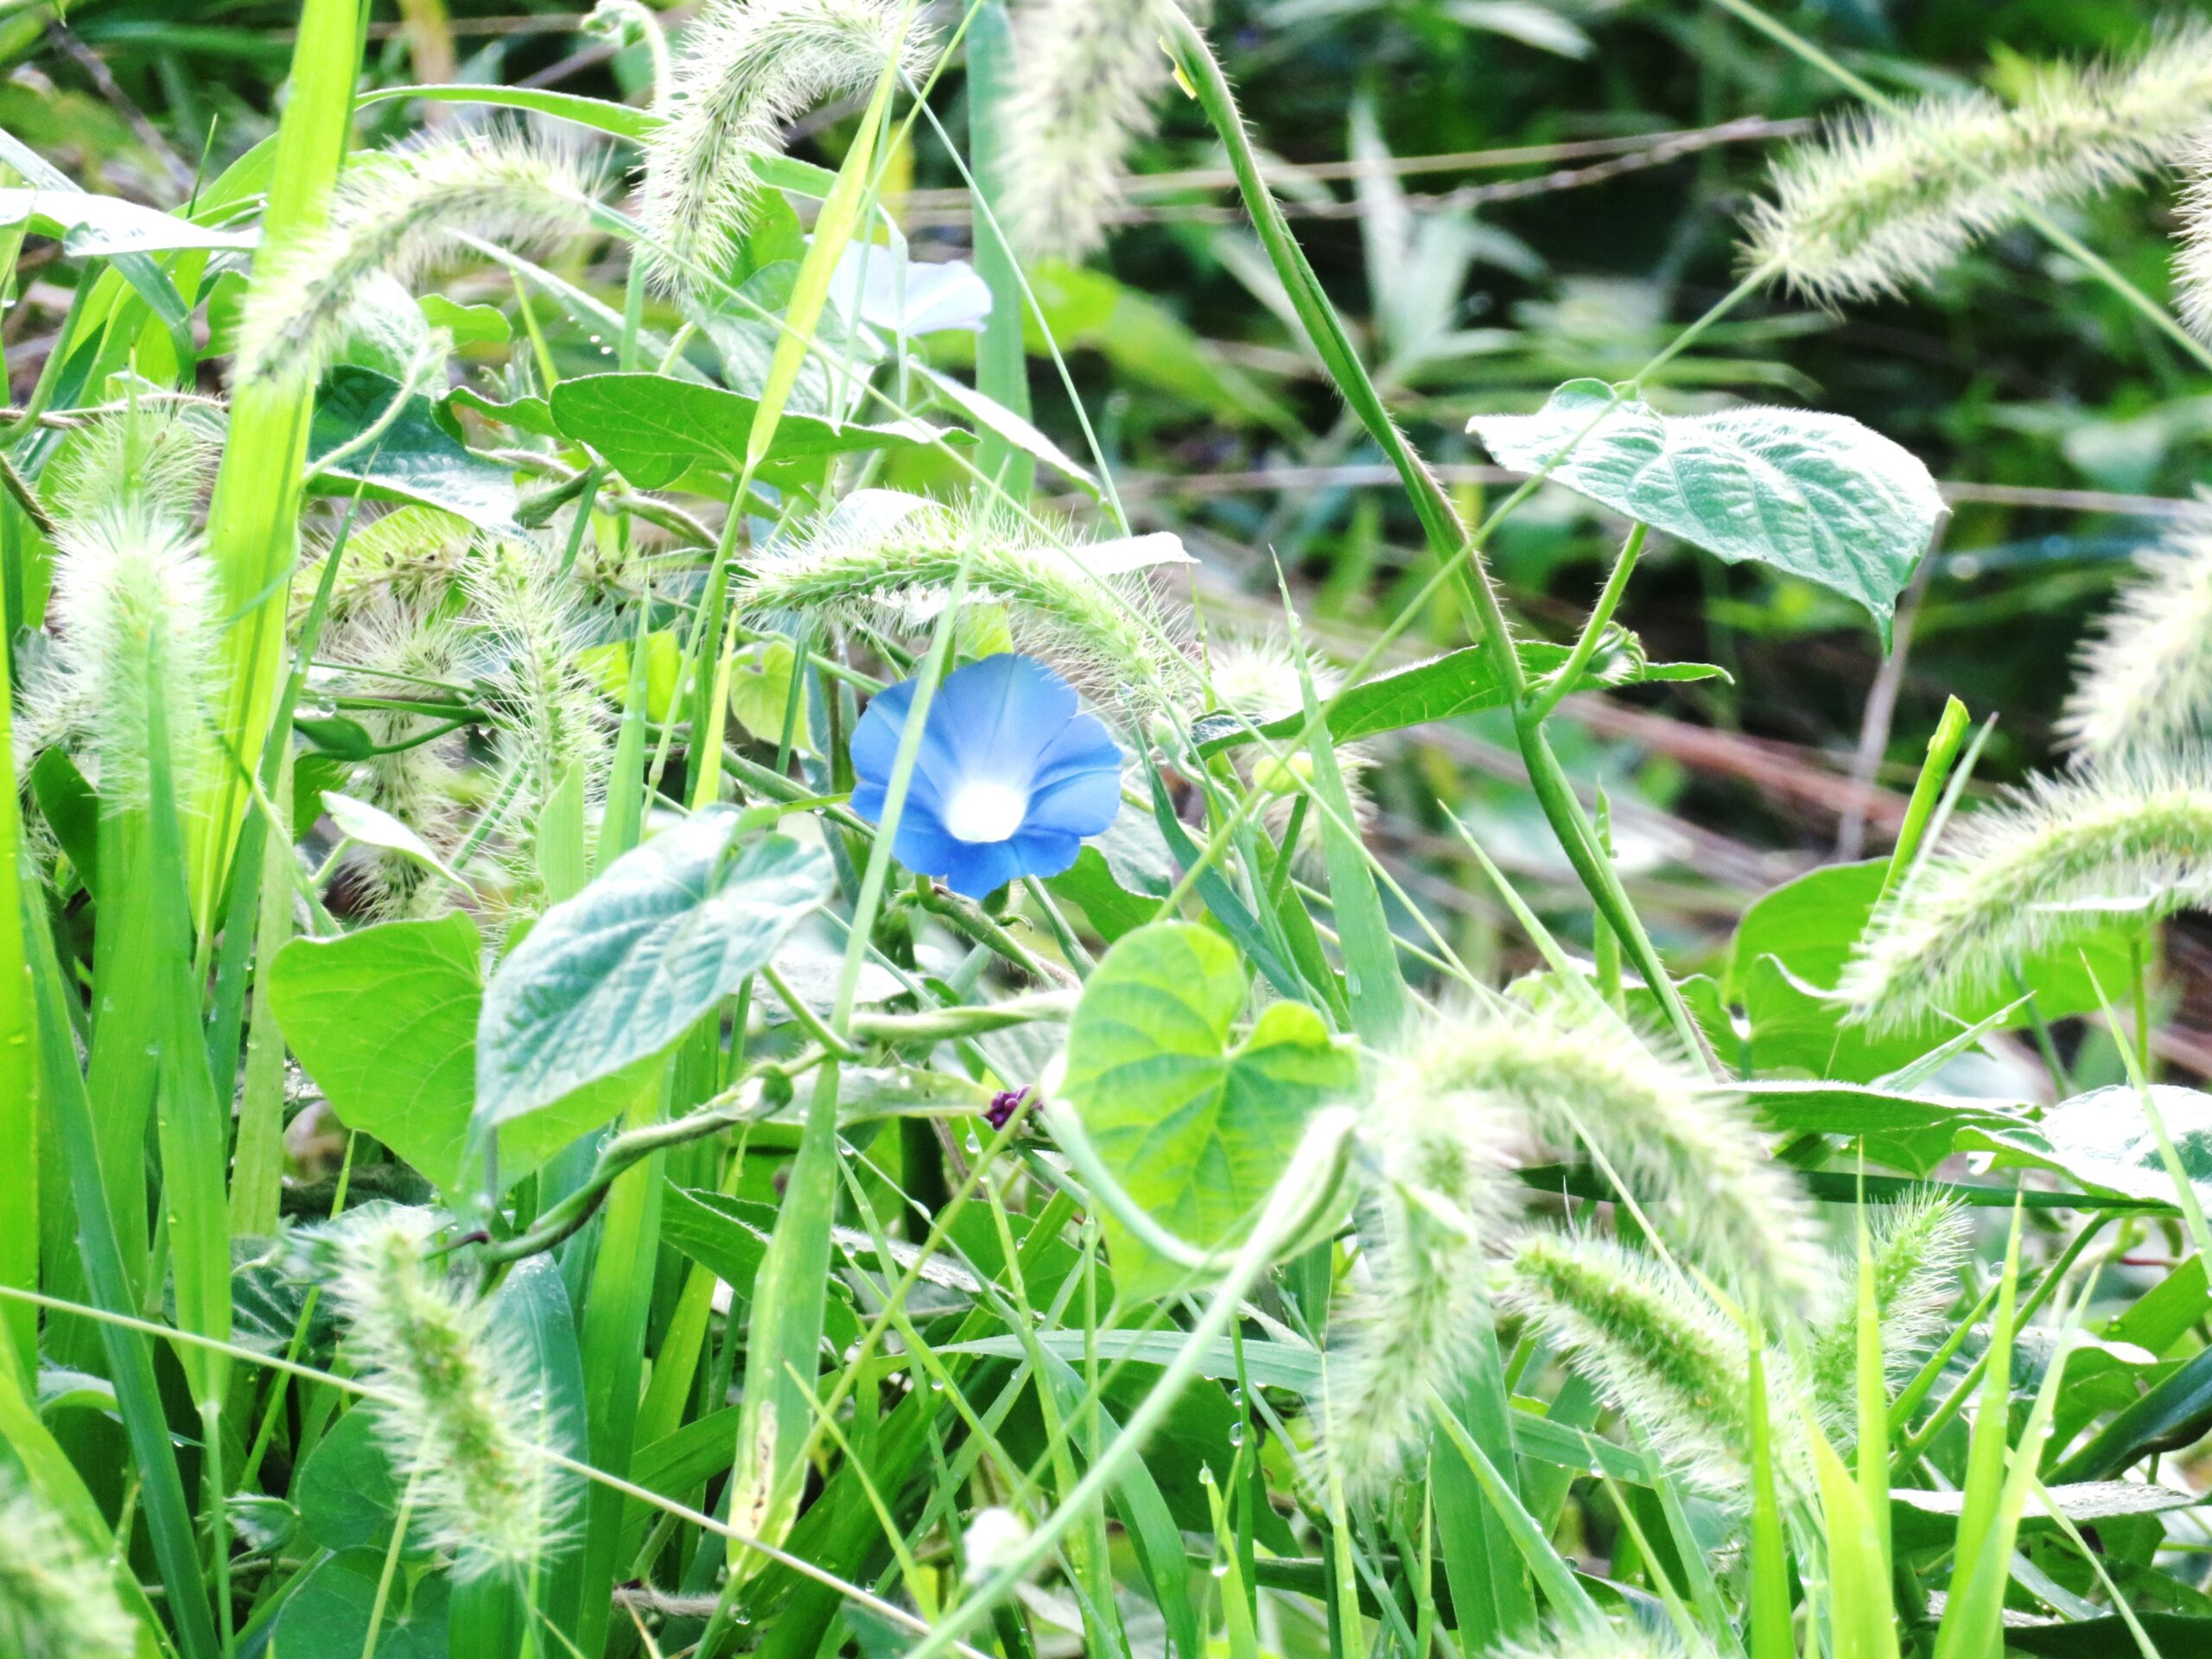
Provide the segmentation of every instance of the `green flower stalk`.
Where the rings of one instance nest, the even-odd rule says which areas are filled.
[[[1750,1444],[1746,1341],[1739,1327],[1654,1261],[1607,1242],[1537,1232],[1525,1236],[1511,1255],[1503,1302],[1551,1340],[1564,1358],[1630,1420],[1641,1437],[1695,1484],[1717,1495],[1739,1495],[1747,1482],[1746,1450]],[[1781,1467],[1787,1474],[1797,1459],[1788,1452],[1787,1434],[1778,1434]]]
[[[690,26],[659,104],[665,119],[647,143],[640,205],[647,268],[664,289],[690,290],[728,266],[749,224],[760,185],[753,164],[780,151],[780,129],[816,101],[870,88],[894,55],[909,76],[920,74],[929,60],[930,40],[912,0],[719,0]]]
[[[1028,527],[988,517],[981,521],[925,498],[885,490],[866,490],[846,499],[809,539],[785,553],[764,557],[733,593],[741,614],[800,613],[911,627],[927,624],[965,563],[970,600],[1003,602],[1018,649],[1051,663],[1071,680],[1096,688],[1126,688],[1153,702],[1166,701],[1188,681],[1188,663],[1166,634],[1148,588],[1139,575],[1116,573],[1116,566],[1079,544],[1062,545]]]
[[[131,1659],[137,1650],[136,1625],[121,1606],[107,1567],[91,1554],[61,1519],[5,1469],[0,1469],[0,1650],[14,1659]]]
[[[2212,513],[2186,520],[2169,532],[2161,546],[2140,557],[2140,579],[2122,591],[2095,637],[2085,648],[2062,729],[2076,754],[2091,762],[2107,765],[2140,756],[2170,755],[2212,738]]]
[[[487,1334],[484,1304],[464,1301],[425,1259],[437,1222],[427,1211],[380,1207],[350,1218],[332,1231],[334,1299],[350,1326],[349,1348],[374,1396],[365,1403],[401,1483],[413,1496],[415,1513],[435,1548],[453,1557],[456,1576],[469,1580],[498,1572],[521,1573],[556,1541],[564,1519],[543,1446],[542,1408],[521,1380],[536,1374],[526,1357],[505,1352]]]
[[[1694,1082],[1615,1024],[1566,1021],[1516,1012],[1478,1009],[1434,1027],[1415,1056],[1414,1075],[1428,1099],[1484,1093],[1521,1112],[1538,1139],[1565,1148],[1584,1142],[1607,1164],[1673,1243],[1721,1281],[1758,1294],[1762,1306],[1777,1314],[1813,1303],[1827,1272],[1810,1211],[1789,1176],[1773,1165],[1739,1101]]]
[[[1747,224],[1746,263],[1775,267],[1796,289],[1827,303],[1896,295],[1940,273],[1968,248],[2033,210],[2139,180],[2180,155],[2191,135],[2212,112],[2212,29],[2195,23],[2168,32],[2133,63],[2052,67],[2041,71],[2018,105],[2009,107],[1985,93],[1925,100],[1893,114],[1858,114],[1834,125],[1820,142],[1792,149],[1774,167],[1771,199],[1754,207]]]
[[[1122,199],[1124,160],[1133,147],[1157,129],[1156,99],[1171,85],[1172,64],[1160,43],[1163,22],[1174,0],[1023,0],[1014,21],[1019,80],[1005,111],[1008,164],[1004,182],[1005,229],[1016,246],[1031,256],[1081,259],[1103,244],[1109,218]]]
[[[242,321],[234,375],[240,383],[313,381],[330,353],[356,325],[358,310],[385,277],[412,289],[437,263],[467,249],[464,236],[540,253],[588,228],[598,211],[596,175],[573,153],[502,131],[486,130],[433,139],[354,162],[339,188],[327,223],[315,235],[256,270]]]
[[[2212,760],[2194,749],[2178,758],[2141,760],[2056,780],[2039,779],[2004,804],[1967,818],[1884,902],[1872,918],[1838,987],[1853,1021],[1884,1032],[1903,1029],[2005,989],[2023,960],[2094,931],[2120,913],[2151,922],[2212,900]]]
[[[1327,1363],[1323,1444],[1354,1496],[1376,1496],[1395,1478],[1427,1424],[1432,1398],[1460,1374],[1463,1358],[1484,1318],[1485,1254],[1516,1211],[1507,1157],[1525,1132],[1508,1104],[1479,1091],[1433,1092],[1414,1061],[1388,1067],[1363,1110],[1359,1135],[1382,1177],[1375,1202],[1380,1243],[1363,1253],[1349,1293],[1336,1315]]]

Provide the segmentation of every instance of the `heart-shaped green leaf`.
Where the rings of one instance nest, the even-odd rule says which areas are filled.
[[[1216,933],[1195,925],[1171,920],[1139,928],[1118,941],[1093,973],[1071,1023],[1063,1093],[1077,1109],[1099,1156],[1128,1194],[1166,1229],[1202,1249],[1230,1243],[1243,1233],[1281,1175],[1312,1111],[1357,1083],[1357,1059],[1310,1007],[1287,1001],[1269,1005],[1240,1042],[1231,1035],[1249,989],[1235,949]],[[1148,1250],[1108,1214],[1103,1224],[1118,1284],[1138,1297],[1163,1294],[1182,1281],[1183,1270]]]
[[[774,835],[738,847],[741,814],[718,804],[704,809],[618,860],[577,897],[551,908],[493,976],[486,994],[478,1036],[475,1122],[478,1133],[514,1121],[668,1046],[768,959],[795,924],[830,891],[830,863],[824,852]]]
[[[1503,466],[1535,474],[1565,453],[1549,477],[1606,507],[1706,549],[1728,562],[1756,561],[1819,584],[1863,605],[1873,616],[1887,645],[1897,596],[1928,548],[1945,508],[1935,481],[1921,461],[1896,443],[1848,417],[1756,405],[1685,418],[1662,416],[1639,398],[1587,378],[1567,382],[1535,416],[1477,416],[1468,425]]]

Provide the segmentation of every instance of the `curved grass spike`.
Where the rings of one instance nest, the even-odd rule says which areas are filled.
[[[758,185],[753,161],[779,149],[779,129],[817,100],[870,88],[893,61],[917,73],[926,61],[927,39],[911,26],[912,0],[717,0],[690,29],[660,105],[665,118],[647,140],[640,216],[647,234],[641,255],[657,282],[668,289],[696,285],[695,269],[722,271],[747,226]]]
[[[10,1472],[0,1468],[0,1649],[16,1659],[129,1659],[139,1650],[137,1630],[121,1605],[105,1567],[92,1556],[70,1528]]]
[[[1107,217],[1121,199],[1124,157],[1157,127],[1155,101],[1170,83],[1169,67],[1159,39],[1175,0],[1022,0],[1013,16],[1018,79],[1014,94],[1003,109],[1009,164],[1005,177],[1005,228],[1018,248],[1031,257],[1081,260],[1103,244]]]
[[[2160,546],[2139,557],[2139,579],[2123,590],[2101,624],[2097,637],[2084,647],[2062,729],[2077,755],[2093,763],[2124,762],[2133,756],[2171,754],[2192,744],[2212,741],[2212,514],[2201,513],[2170,529]]]
[[[1027,526],[989,514],[980,518],[918,496],[873,489],[849,497],[808,538],[785,551],[762,557],[732,591],[740,614],[797,612],[834,617],[874,616],[903,608],[928,613],[965,567],[972,592],[1008,605],[1017,640],[1078,682],[1121,686],[1135,677],[1154,701],[1173,696],[1188,678],[1187,666],[1170,652],[1149,594],[1137,578],[1098,575],[1084,563],[1080,543],[1068,548]]]
[[[1409,1052],[1405,1084],[1430,1102],[1480,1094],[1512,1107],[1540,1140],[1565,1147],[1586,1142],[1698,1266],[1732,1288],[1758,1291],[1763,1306],[1775,1318],[1801,1313],[1817,1301],[1827,1272],[1810,1212],[1789,1176],[1769,1160],[1758,1134],[1736,1102],[1662,1061],[1617,1023],[1547,1019],[1514,1011],[1478,1010],[1437,1024]]]
[[[261,753],[282,671],[289,584],[298,553],[297,523],[313,388],[255,381],[237,387],[207,531],[217,571],[219,613],[227,620],[216,700],[219,749],[251,760]],[[322,227],[347,142],[355,79],[362,56],[368,8],[363,0],[305,0],[278,131],[258,257],[279,260]],[[194,918],[203,935],[211,926],[249,793],[235,766],[213,768],[186,822]]]
[[[2043,67],[2012,107],[1979,92],[1851,116],[1833,125],[1819,142],[1792,148],[1772,169],[1773,197],[1755,206],[1747,220],[1746,263],[1776,267],[1794,287],[1821,301],[1867,300],[1897,294],[1942,271],[1968,248],[2036,207],[2069,203],[2117,184],[2135,182],[2177,156],[2212,110],[2212,30],[2197,22],[2170,30],[2133,63]]]
[[[456,1575],[465,1581],[498,1572],[525,1573],[560,1534],[563,1518],[531,1423],[538,1413],[522,1381],[534,1368],[486,1338],[483,1305],[466,1302],[439,1276],[426,1252],[437,1224],[429,1211],[383,1207],[334,1224],[334,1301],[350,1325],[349,1348],[375,1396],[367,1405],[396,1472],[412,1494],[417,1519],[436,1548],[454,1556]]]
[[[2212,131],[2197,133],[2183,157],[2184,186],[2177,206],[2181,233],[2176,267],[2176,285],[2181,317],[2202,338],[2212,340]]]
[[[336,194],[325,225],[260,261],[240,327],[235,372],[240,384],[274,380],[312,384],[360,307],[381,283],[410,289],[437,261],[467,247],[461,236],[543,251],[588,227],[597,209],[596,178],[574,155],[510,132],[489,130],[440,137],[358,159]]]
[[[1486,1252],[1516,1206],[1508,1181],[1509,1154],[1526,1135],[1526,1125],[1504,1101],[1479,1090],[1433,1092],[1417,1058],[1387,1065],[1362,1109],[1360,1137],[1378,1166],[1382,1248],[1363,1250],[1362,1268],[1333,1317],[1325,1370],[1323,1447],[1356,1500],[1386,1491],[1428,1425],[1432,1398],[1456,1384],[1484,1314]]]
[[[1487,652],[1516,709],[1516,736],[1539,803],[1571,865],[1664,1009],[1676,1040],[1695,1065],[1710,1069],[1706,1044],[1618,877],[1543,731],[1542,718],[1521,713],[1530,689],[1481,547],[1489,527],[1536,486],[1534,480],[1505,500],[1480,530],[1470,533],[1440,483],[1390,417],[1340,321],[1261,175],[1257,157],[1225,77],[1203,35],[1187,18],[1171,8],[1165,20],[1165,39],[1184,79],[1222,139],[1248,212],[1303,327],[1336,388],[1398,472],[1445,579],[1452,586],[1472,634]],[[1747,281],[1653,361],[1660,363],[1753,289]]]
[[[2196,748],[2177,759],[2139,761],[2060,779],[2040,779],[1999,806],[1967,818],[1877,907],[1838,986],[1853,1021],[1879,1031],[1895,1031],[1999,988],[2024,958],[2108,925],[2117,912],[2151,922],[2212,901],[2212,756]]]

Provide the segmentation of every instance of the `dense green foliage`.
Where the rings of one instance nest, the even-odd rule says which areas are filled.
[[[680,1654],[1828,1659],[2196,1653],[2212,1642],[2203,1442],[2211,1428],[2212,535],[2212,27],[2113,0],[1770,7],[1757,0],[605,0],[588,16],[485,0],[0,3],[0,229],[10,393],[0,445],[0,1657],[546,1659]]]

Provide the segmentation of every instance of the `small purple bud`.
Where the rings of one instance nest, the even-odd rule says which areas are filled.
[[[1022,1105],[1031,1091],[1031,1088],[1026,1085],[1018,1089],[1001,1091],[995,1094],[983,1115],[995,1130],[1002,1130]]]

